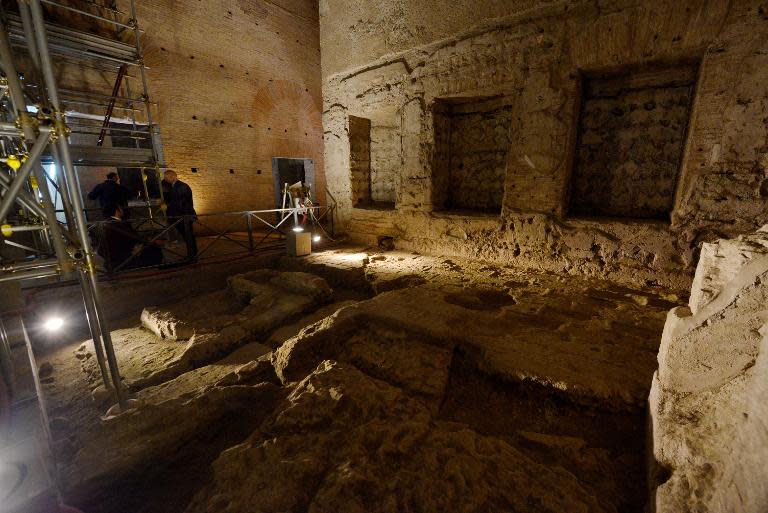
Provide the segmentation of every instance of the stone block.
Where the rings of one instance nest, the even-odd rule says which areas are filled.
[[[187,323],[175,317],[171,312],[155,307],[148,307],[143,309],[141,316],[141,322],[144,327],[164,339],[177,340],[186,340],[192,337],[194,333],[194,329]]]
[[[693,281],[689,303],[692,312],[696,312],[718,296],[724,286],[732,280],[746,264],[758,257],[768,256],[768,234],[764,232],[759,232],[733,240],[721,240],[715,243],[703,243],[699,261]]]
[[[311,254],[312,236],[310,232],[298,232],[290,231],[286,239],[286,243],[288,255],[296,257],[303,256]]]
[[[655,511],[662,513],[684,511],[740,511],[752,513],[762,513],[768,504],[768,474],[766,470],[768,435],[768,410],[765,406],[768,377],[767,339],[768,263],[764,233],[758,232],[732,239],[704,245],[691,295],[690,307],[678,307],[668,314],[658,358],[659,366],[649,398],[654,460],[650,465],[672,469],[671,475],[653,492]]]

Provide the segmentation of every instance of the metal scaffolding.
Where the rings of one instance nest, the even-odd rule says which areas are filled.
[[[82,9],[50,0],[18,0],[18,13],[0,11],[0,209],[0,282],[40,279],[66,279],[79,282],[99,369],[105,386],[113,392],[121,409],[128,404],[102,303],[92,238],[101,225],[88,219],[76,168],[92,166],[139,170],[146,216],[137,221],[148,244],[166,236],[181,223],[194,224],[214,237],[199,254],[207,253],[213,244],[227,243],[247,255],[283,236],[288,230],[301,231],[303,224],[332,238],[321,225],[324,220],[333,223],[334,207],[313,206],[311,201],[283,204],[283,208],[165,218],[162,207],[162,156],[157,128],[153,122],[134,0],[130,0],[130,13],[92,1],[83,0],[89,7]],[[87,73],[91,70],[114,73],[114,83],[104,92],[63,88],[56,81],[62,66]],[[54,24],[44,19],[43,4],[96,20],[112,38]],[[106,268],[110,274],[136,268],[135,256]],[[152,170],[157,181],[156,197],[151,197],[147,184],[147,170]],[[115,112],[129,113],[117,128],[112,118]],[[115,148],[115,139],[132,139],[135,144]],[[231,232],[238,226],[247,239],[239,240]],[[220,231],[213,226],[213,215],[226,226]],[[10,259],[1,251],[10,249],[17,253]],[[73,116],[72,105],[82,110]]]
[[[93,339],[97,361],[105,386],[113,391],[120,406],[125,409],[127,401],[100,295],[95,260],[76,167],[103,166],[138,169],[143,190],[143,202],[150,218],[159,214],[162,203],[161,155],[157,130],[153,122],[134,0],[130,0],[130,13],[121,12],[116,6],[89,2],[83,9],[49,0],[18,0],[18,13],[2,12],[0,23],[0,64],[3,74],[0,84],[4,96],[0,100],[0,151],[4,165],[0,172],[0,229],[2,242],[24,255],[1,267],[0,281],[53,277],[75,278],[80,282],[88,322]],[[55,65],[69,66],[80,70],[115,74],[114,85],[106,92],[60,88],[55,75]],[[45,21],[43,4],[97,21],[107,35],[99,35]],[[154,170],[158,198],[150,197],[145,172],[148,168]],[[116,137],[133,139],[133,147],[115,147],[103,143]],[[129,122],[116,127],[110,120],[115,112],[127,113]],[[131,96],[129,81],[137,79],[140,86],[133,88],[140,96]],[[57,218],[56,203],[62,206],[63,219]],[[83,115],[72,113],[76,106]],[[137,121],[139,111],[143,119]]]
[[[154,124],[142,50],[141,37],[142,31],[138,26],[135,0],[130,0],[130,13],[119,10],[113,1],[111,6],[89,1],[83,9],[49,0],[40,0],[50,8],[95,21],[103,29],[97,34],[44,21],[43,26],[48,38],[48,48],[54,64],[78,70],[82,76],[95,72],[100,74],[99,80],[87,80],[86,88],[59,88],[58,93],[70,136],[70,149],[74,165],[78,167],[114,167],[122,170],[121,175],[131,171],[139,174],[135,177],[141,188],[141,201],[149,217],[161,214],[162,195],[161,172],[164,167],[158,127]],[[19,14],[3,13],[11,47],[36,61],[37,43],[26,27],[31,23],[29,0],[20,0]],[[28,80],[23,83],[27,97],[38,101],[34,108],[41,107],[44,102],[46,84],[41,80],[37,83]],[[56,165],[56,154],[45,154],[42,160],[45,164]],[[156,189],[151,192],[147,186],[147,176],[152,176]],[[104,77],[109,85],[108,89],[100,90]],[[106,139],[112,145],[104,145]]]

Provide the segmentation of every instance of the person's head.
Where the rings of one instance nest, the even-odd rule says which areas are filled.
[[[107,174],[107,180],[110,180],[115,182],[118,183],[120,182],[120,178],[118,173],[116,172],[111,172]]]
[[[163,180],[171,185],[176,182],[178,178],[176,172],[172,170],[169,170],[165,171]]]
[[[105,217],[115,217],[119,219],[123,219],[123,210],[119,205],[115,204],[109,204],[104,207],[104,213]]]

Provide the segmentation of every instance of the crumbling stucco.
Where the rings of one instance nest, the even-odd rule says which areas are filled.
[[[763,121],[768,111],[768,24],[755,1],[614,2],[597,5],[589,1],[502,3],[490,1],[433,5],[429,2],[363,2],[353,7],[340,0],[324,0],[320,6],[326,171],[329,189],[338,202],[337,224],[357,241],[375,243],[382,236],[394,237],[397,247],[435,254],[458,255],[565,273],[585,273],[633,284],[656,284],[681,290],[689,288],[700,243],[725,235],[748,231],[768,220],[765,204],[768,131]],[[629,219],[580,219],[568,215],[568,200],[576,154],[584,77],[635,72],[672,65],[688,67],[691,62],[698,70],[692,87],[688,71],[681,90],[637,93],[642,106],[627,116],[650,117],[616,133],[625,149],[622,173],[630,173],[642,192],[630,198],[637,208],[619,209]],[[500,215],[458,215],[443,211],[447,188],[462,191],[441,177],[444,123],[433,107],[441,102],[490,97],[508,97],[511,119]],[[395,197],[396,211],[362,212],[353,205],[349,176],[348,115],[371,115],[383,110],[396,111],[400,121],[399,178]],[[683,100],[694,87],[690,105]],[[615,149],[613,142],[600,147]]]
[[[707,258],[702,258],[697,269],[689,307],[678,307],[668,314],[659,354],[659,368],[654,378],[650,399],[654,463],[662,468],[656,473],[655,506],[658,513],[677,513],[718,511],[760,513],[768,509],[768,407],[768,331],[765,326],[768,321],[768,232],[763,231],[735,240],[725,240],[707,247]]]

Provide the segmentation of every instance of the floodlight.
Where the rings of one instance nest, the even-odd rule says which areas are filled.
[[[48,331],[54,332],[59,330],[64,324],[64,320],[60,317],[56,316],[52,316],[44,321],[43,327]]]

